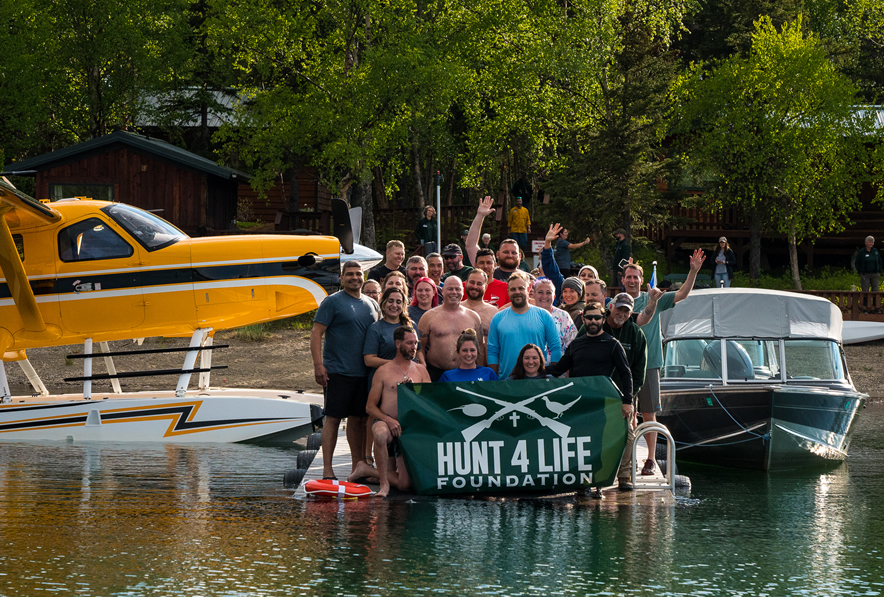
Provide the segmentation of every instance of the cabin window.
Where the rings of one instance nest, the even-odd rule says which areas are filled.
[[[65,228],[58,234],[58,243],[60,259],[65,262],[72,262],[107,259],[130,257],[134,252],[133,247],[129,244],[105,222],[97,218],[90,218]]]
[[[665,379],[682,378],[705,379],[721,379],[720,367],[716,370],[714,363],[714,352],[718,350],[720,362],[720,343],[716,340],[694,339],[672,340],[664,345],[664,365],[661,376]]]
[[[23,263],[25,258],[24,254],[23,235],[14,234],[12,235],[13,241],[18,252],[20,258]]]
[[[149,212],[124,204],[116,204],[101,209],[127,232],[149,252],[169,246],[181,240],[188,238],[183,232],[168,222]]]
[[[825,340],[785,340],[785,366],[788,379],[798,380],[844,380],[845,376],[839,349],[836,342]]]
[[[66,198],[81,197],[87,197],[91,199],[111,202],[114,201],[114,185],[110,184],[81,184],[57,183],[49,185],[49,196],[51,201],[55,201]]]

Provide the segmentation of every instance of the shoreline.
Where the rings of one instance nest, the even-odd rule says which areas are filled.
[[[228,365],[227,369],[213,371],[210,385],[238,388],[297,390],[321,394],[323,389],[315,382],[309,346],[310,329],[283,329],[273,331],[268,338],[257,341],[242,341],[234,331],[219,332],[215,338],[215,344],[230,344],[229,348],[214,351],[213,365]],[[82,383],[62,381],[67,378],[83,374],[80,360],[65,359],[65,355],[82,351],[82,345],[33,349],[28,351],[29,360],[50,392],[77,393],[82,392]],[[877,366],[884,356],[884,340],[844,346],[848,369],[856,389],[869,395],[869,403],[884,400],[884,369]],[[184,358],[183,352],[143,356],[115,357],[114,362],[119,372],[160,369],[181,368]],[[174,388],[178,377],[171,375],[160,377],[128,378],[120,380],[123,391],[162,390]],[[30,395],[32,391],[26,377],[19,366],[7,362],[6,371],[13,395]],[[189,338],[147,338],[142,345],[143,349],[188,346]],[[111,342],[111,350],[130,350],[137,347],[131,341]],[[95,381],[93,391],[111,391],[110,381]],[[105,373],[105,367],[102,358],[94,358],[93,366],[94,373]],[[191,380],[191,388],[195,387],[197,377],[196,373]]]

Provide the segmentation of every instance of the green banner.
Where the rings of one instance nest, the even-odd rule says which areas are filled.
[[[608,377],[587,378],[419,384],[401,384],[398,390],[399,419],[403,432],[400,439],[403,455],[413,486],[418,494],[523,491],[576,490],[586,486],[603,487],[613,484],[626,443],[626,423],[622,416],[622,396]]]

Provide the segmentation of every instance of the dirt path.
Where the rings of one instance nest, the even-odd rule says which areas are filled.
[[[309,348],[309,330],[286,330],[275,331],[268,340],[256,342],[243,342],[233,332],[219,333],[215,344],[230,344],[229,348],[217,350],[213,365],[227,365],[228,369],[212,372],[212,385],[235,387],[243,387],[320,392],[321,388],[315,383]],[[884,399],[884,341],[845,346],[850,373],[857,389],[868,394],[874,399]],[[65,359],[72,349],[82,352],[82,347],[59,347],[32,350],[28,352],[30,360],[50,390],[71,393],[80,391],[82,383],[64,382],[64,378],[82,375],[81,361]],[[173,353],[132,357],[116,357],[115,363],[119,372],[143,369],[181,368],[183,360],[182,353]],[[175,376],[121,379],[124,391],[172,388],[177,380]],[[27,380],[19,367],[9,363],[6,368],[14,393],[30,393]],[[145,341],[144,348],[187,346],[187,339],[162,339],[152,338]],[[123,350],[135,348],[132,342],[111,342],[111,350]],[[110,389],[110,382],[95,382],[94,389],[98,391]],[[103,363],[95,360],[94,373],[105,373]]]

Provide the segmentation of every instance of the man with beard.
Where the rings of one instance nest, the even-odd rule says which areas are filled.
[[[661,331],[659,318],[661,313],[672,308],[679,302],[687,298],[692,290],[697,273],[704,263],[705,255],[701,249],[697,249],[690,258],[690,271],[682,287],[678,291],[662,293],[656,303],[654,312],[648,323],[644,323],[645,315],[644,311],[652,309],[651,298],[648,293],[640,291],[643,280],[643,271],[640,265],[630,263],[625,266],[622,280],[624,292],[632,296],[635,302],[634,311],[639,313],[638,323],[645,335],[648,343],[648,353],[645,383],[638,394],[639,406],[643,421],[656,421],[656,411],[661,409],[660,400],[659,370],[663,364]],[[648,446],[649,454],[641,473],[645,475],[654,475],[655,467],[656,433],[652,432],[645,435]]]
[[[463,283],[455,276],[450,276],[445,282],[443,288],[443,304],[427,312],[421,317],[418,328],[421,345],[424,352],[426,365],[432,381],[437,381],[445,371],[457,368],[458,360],[456,345],[458,337],[467,328],[480,329],[481,320],[478,314],[462,305]]]
[[[497,255],[498,268],[494,270],[491,277],[508,283],[509,276],[519,268],[521,258],[518,243],[512,239],[507,239],[501,242]],[[490,196],[486,196],[480,203],[475,217],[469,229],[466,242],[466,250],[471,262],[477,264],[476,255],[479,249],[478,243],[484,218],[494,213],[493,202]]]
[[[494,251],[489,249],[479,249],[476,254],[476,269],[483,271],[486,275],[486,279],[484,301],[496,307],[501,308],[509,303],[507,284],[505,282],[493,278],[493,274],[496,266]]]
[[[325,408],[326,420],[322,431],[323,477],[334,479],[332,461],[341,419],[348,418],[347,439],[351,451],[352,471],[356,470],[358,463],[363,461],[364,437],[366,430],[366,401],[368,393],[368,371],[361,351],[369,326],[379,319],[380,311],[377,302],[361,293],[363,282],[363,269],[358,261],[347,261],[342,268],[341,281],[343,289],[322,301],[316,313],[310,340],[310,348],[314,365],[316,382],[325,389]]]
[[[530,281],[528,274],[517,270],[509,279],[508,288],[510,307],[498,312],[492,319],[488,335],[487,361],[489,367],[497,373],[500,379],[506,379],[511,373],[518,360],[521,349],[527,344],[535,344],[543,350],[548,350],[553,361],[558,361],[562,354],[558,330],[552,315],[544,309],[528,304],[528,285]]]
[[[547,374],[558,376],[568,371],[570,377],[606,376],[620,381],[619,388],[622,393],[622,416],[627,422],[627,438],[629,443],[630,430],[634,411],[632,402],[633,398],[633,390],[632,375],[623,346],[610,334],[604,331],[605,314],[602,304],[598,302],[589,302],[584,308],[583,319],[587,334],[571,342],[560,361],[546,368]],[[618,480],[623,473],[623,460],[618,471]],[[601,498],[601,492],[595,491],[592,497]],[[629,476],[629,462],[627,462],[625,476]],[[628,444],[629,452],[631,460],[631,444]],[[623,490],[628,490],[626,486],[622,486]]]
[[[628,293],[621,293],[615,296],[609,307],[603,330],[619,341],[625,352],[632,376],[633,395],[637,395],[644,382],[647,359],[647,342],[643,332],[631,317],[634,304],[633,298]],[[620,491],[631,491],[633,487],[631,480],[631,457],[634,438],[635,417],[631,416],[627,429],[627,443],[617,476]],[[613,378],[618,387],[622,387],[624,381],[618,377]]]
[[[405,272],[407,284],[409,291],[409,296],[413,295],[413,291],[415,282],[422,277],[427,277],[427,263],[423,256],[416,255],[409,258],[406,263]]]
[[[482,324],[482,332],[484,341],[487,345],[488,332],[492,318],[497,314],[498,309],[494,306],[484,302],[485,286],[487,278],[487,274],[481,269],[474,269],[468,277],[465,286],[465,290],[466,298],[462,304],[467,308],[477,313],[480,317]],[[480,365],[485,361],[480,353]]]
[[[448,277],[455,276],[459,278],[462,282],[466,281],[467,277],[473,268],[463,264],[463,254],[461,248],[456,244],[453,243],[446,246],[442,252],[442,257],[449,271],[442,278],[443,283]]]
[[[418,338],[413,328],[402,326],[394,331],[394,341],[398,352],[393,360],[377,369],[367,403],[367,411],[373,422],[371,429],[374,437],[374,453],[377,467],[376,471],[365,462],[360,462],[349,480],[353,480],[376,473],[380,478],[380,488],[376,495],[382,497],[388,495],[391,485],[406,491],[410,486],[410,482],[401,452],[399,441],[402,431],[398,418],[398,395],[397,388],[400,383],[423,383],[430,382],[430,378],[425,367],[414,361],[417,352]]]

